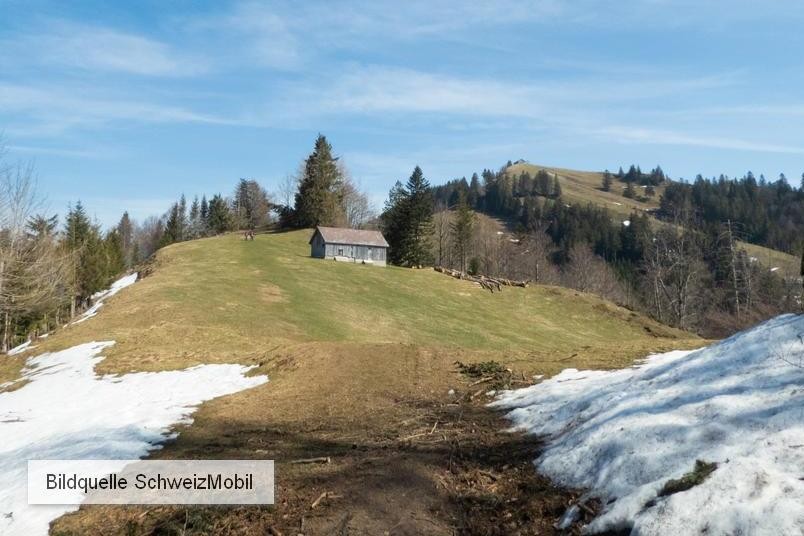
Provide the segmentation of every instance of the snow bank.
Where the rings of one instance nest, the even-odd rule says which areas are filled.
[[[116,281],[111,285],[109,289],[95,293],[91,297],[93,304],[89,309],[80,315],[78,319],[71,323],[76,324],[81,323],[96,315],[106,299],[116,294],[121,290],[135,283],[139,274],[135,272]]]
[[[28,340],[23,343],[13,348],[7,352],[7,355],[11,356],[19,354],[26,351],[30,349],[36,348],[36,346],[31,346],[32,342],[31,340]]]
[[[675,352],[651,356],[641,365],[613,372],[568,370],[533,387],[503,393],[493,406],[509,409],[515,428],[548,437],[545,450],[535,462],[539,471],[565,486],[584,488],[607,503],[601,516],[587,527],[588,532],[632,527],[632,534],[647,535],[705,534],[804,535],[804,369],[800,366],[804,350],[804,316],[784,315],[709,347],[691,352]],[[697,459],[719,464],[706,481],[687,491],[656,499],[667,479],[678,478],[692,470]]]
[[[142,457],[171,435],[171,426],[191,422],[190,416],[198,405],[207,400],[259,385],[267,381],[266,376],[244,377],[249,368],[238,365],[203,365],[179,371],[127,374],[120,376],[95,376],[94,366],[103,359],[100,353],[114,343],[110,342],[92,342],[54,353],[48,353],[29,359],[23,376],[29,382],[16,391],[0,393],[0,527],[0,534],[36,535],[47,534],[50,521],[75,508],[70,506],[28,506],[26,487],[26,462],[30,459],[133,459]]]

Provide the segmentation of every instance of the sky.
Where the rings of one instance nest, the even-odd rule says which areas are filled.
[[[615,169],[635,163],[648,170],[658,164],[673,178],[694,178],[695,174],[741,176],[749,170],[774,180],[782,172],[796,185],[804,167],[804,3],[796,0],[617,0],[380,1],[224,2],[143,0],[138,2],[55,2],[0,0],[0,130],[8,162],[32,162],[50,211],[62,213],[79,199],[99,222],[109,227],[127,210],[137,219],[164,212],[179,195],[230,193],[239,178],[255,178],[272,192],[286,176],[296,173],[319,132],[325,134],[348,169],[379,208],[395,180],[405,180],[417,164],[434,185],[521,158],[537,164],[588,170]]]

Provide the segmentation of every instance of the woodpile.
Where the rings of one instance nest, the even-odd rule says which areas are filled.
[[[440,266],[435,266],[433,270],[458,279],[465,280],[477,283],[482,287],[493,293],[495,291],[501,291],[503,286],[512,286],[525,288],[529,285],[529,281],[519,281],[502,278],[493,278],[481,275],[471,275],[452,269]]]

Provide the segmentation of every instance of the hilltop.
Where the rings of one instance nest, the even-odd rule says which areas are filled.
[[[661,197],[667,187],[666,183],[655,186],[655,196],[636,199],[627,198],[622,195],[626,185],[615,178],[610,191],[606,192],[601,187],[604,173],[595,171],[582,171],[539,165],[521,161],[506,168],[505,172],[515,177],[525,172],[534,177],[541,169],[558,178],[562,188],[562,197],[569,203],[585,204],[589,203],[605,208],[622,221],[627,220],[634,212],[650,214],[656,224],[667,225],[653,217],[652,213],[658,209]],[[800,259],[793,255],[756,244],[739,242],[740,246],[746,249],[747,253],[769,268],[777,268],[788,277],[799,277]]]
[[[556,287],[513,288],[492,294],[471,283],[446,277],[433,271],[345,264],[309,258],[308,231],[260,235],[251,243],[232,235],[175,244],[160,251],[145,278],[109,299],[96,317],[53,334],[32,352],[7,359],[21,366],[24,357],[95,340],[116,340],[96,369],[97,373],[173,370],[208,363],[234,363],[256,366],[250,373],[268,375],[270,383],[205,403],[195,415],[195,422],[155,456],[170,458],[265,458],[278,460],[278,497],[287,499],[272,509],[204,510],[86,507],[57,521],[52,532],[72,535],[103,527],[149,534],[190,523],[190,533],[224,527],[234,533],[251,534],[276,526],[284,532],[304,521],[311,532],[328,530],[345,520],[360,531],[378,532],[401,522],[415,533],[501,521],[476,501],[490,483],[477,475],[490,469],[506,475],[515,496],[525,492],[515,486],[541,486],[541,494],[524,494],[522,505],[509,507],[513,522],[547,530],[564,506],[567,494],[531,471],[533,446],[500,431],[505,424],[481,405],[495,382],[472,386],[475,381],[459,373],[455,363],[499,362],[506,385],[528,385],[533,374],[554,374],[567,367],[607,369],[624,366],[651,352],[701,346],[700,340],[594,296]],[[329,456],[334,461],[323,465],[288,465],[290,459]],[[310,505],[325,491],[342,496],[311,512]],[[534,507],[545,511],[534,521]]]

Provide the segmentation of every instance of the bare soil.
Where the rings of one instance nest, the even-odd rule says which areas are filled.
[[[476,356],[445,354],[406,345],[331,345],[303,345],[263,366],[272,378],[267,385],[205,404],[197,414],[195,424],[182,430],[179,438],[153,454],[154,458],[260,458],[277,460],[276,506],[261,507],[85,507],[54,522],[51,533],[60,535],[93,534],[158,535],[168,534],[287,535],[554,534],[554,522],[577,497],[578,492],[557,488],[534,470],[533,461],[540,449],[537,439],[505,431],[508,425],[501,415],[486,408],[493,382],[472,385],[476,380],[459,373],[453,361],[477,361]],[[328,457],[329,463],[291,463],[297,459]],[[515,371],[506,377],[525,378],[525,372]]]

